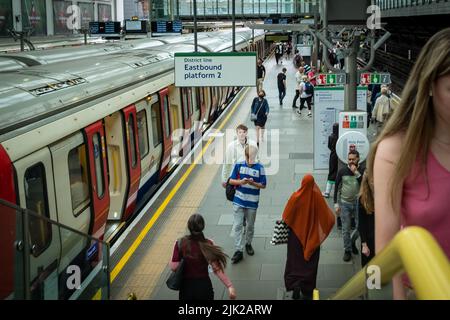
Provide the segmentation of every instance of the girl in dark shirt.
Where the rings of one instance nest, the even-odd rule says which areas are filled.
[[[170,263],[170,268],[175,272],[182,257],[184,259],[183,282],[179,292],[179,300],[214,300],[214,293],[211,281],[209,277],[209,268],[212,268],[212,270],[228,289],[229,299],[236,299],[236,294],[233,285],[224,272],[226,265],[226,256],[220,247],[214,245],[213,241],[205,238],[203,232],[205,225],[203,217],[199,214],[193,214],[188,221],[188,227],[190,235],[183,237],[180,241],[181,253],[177,241],[174,247],[172,259]]]

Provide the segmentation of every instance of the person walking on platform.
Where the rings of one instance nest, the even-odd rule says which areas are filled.
[[[394,110],[389,120],[374,143],[368,157],[368,179],[374,183],[375,238],[375,246],[377,254],[383,250],[400,230],[409,226],[419,226],[429,231],[436,240],[446,256],[450,260],[450,217],[448,204],[450,191],[450,39],[450,28],[445,28],[431,37],[422,49],[403,89],[401,102]],[[400,274],[393,277],[393,299],[406,299],[411,292],[412,284],[406,276]]]
[[[282,72],[280,72],[277,76],[277,83],[278,87],[279,97],[280,106],[284,105],[283,104],[283,100],[286,94],[286,75],[287,69],[283,67]]]
[[[257,87],[256,85],[257,95],[262,89],[263,91],[263,82],[266,74],[266,70],[264,66],[263,67],[263,63],[262,59],[258,59],[257,64]]]
[[[376,127],[377,131],[376,134],[379,134],[380,129],[384,124],[387,120],[390,115],[392,110],[391,108],[390,99],[388,96],[388,88],[386,87],[382,87],[381,90],[381,95],[376,99],[375,106],[372,112],[375,118],[377,126]]]
[[[229,143],[227,147],[224,162],[222,169],[222,186],[225,188],[230,177],[234,166],[238,162],[245,161],[245,148],[248,144],[257,148],[256,142],[248,138],[248,129],[245,125],[241,124],[237,126],[236,131],[237,139]]]
[[[297,108],[296,104],[297,100],[300,96],[301,92],[300,93],[301,87],[301,85],[304,74],[304,68],[300,66],[298,69],[298,70],[295,75],[296,83],[296,93],[293,101],[292,108]]]
[[[235,233],[235,252],[232,258],[232,264],[237,263],[243,259],[244,239],[244,217],[246,221],[245,246],[247,254],[251,256],[254,255],[254,250],[251,244],[253,239],[254,231],[254,227],[259,200],[260,190],[266,188],[266,180],[265,171],[263,165],[256,162],[257,147],[247,145],[245,151],[246,160],[235,165],[229,181],[230,184],[237,186],[233,202],[234,218],[233,229]]]
[[[221,248],[215,245],[212,240],[205,238],[203,231],[205,227],[205,223],[203,217],[199,214],[194,214],[189,219],[187,225],[190,235],[185,236],[176,242],[174,246],[170,267],[172,271],[176,271],[182,258],[184,259],[183,281],[179,293],[179,300],[214,300],[214,294],[213,288],[209,274],[209,267],[227,288],[230,299],[236,299],[236,292],[232,283],[226,275],[224,271],[227,263],[227,255],[223,252]]]
[[[282,57],[283,53],[283,48],[281,44],[282,43],[277,43],[279,44],[276,44],[275,50],[275,54],[276,64],[278,65],[279,62]],[[282,61],[281,62],[282,64]]]
[[[369,182],[368,177],[368,170],[366,169],[363,175],[359,196],[358,217],[358,231],[360,235],[361,241],[361,266],[364,267],[375,255],[375,240],[374,217],[373,207],[371,207],[371,203],[373,203],[372,192],[373,188],[373,184]],[[368,200],[366,196],[370,196],[372,199]]]
[[[255,97],[252,103],[251,108],[251,119],[254,123],[256,127],[257,143],[258,148],[259,146],[259,142],[263,140],[264,136],[264,132],[265,126],[269,112],[269,106],[267,101],[265,98],[266,95],[264,90],[261,90],[258,95],[258,97]]]
[[[303,58],[297,49],[296,48],[294,55],[293,62],[295,69],[297,69],[301,67],[301,64],[303,60]]]
[[[320,253],[320,244],[324,241],[331,231],[335,222],[335,219],[331,209],[323,198],[319,188],[316,184],[312,175],[308,174],[303,177],[300,189],[292,194],[284,210],[282,217],[283,221],[288,225],[290,231],[288,236],[287,251],[287,257],[284,275],[284,280],[287,291],[293,291],[293,299],[299,299],[301,293],[304,299],[312,299],[313,291],[316,287],[316,282]]]
[[[332,132],[328,138],[328,149],[330,150],[329,163],[329,169],[326,187],[325,191],[322,195],[326,198],[329,198],[332,188],[335,183],[338,169],[338,157],[336,151],[336,144],[339,137],[339,123],[334,123],[332,128]]]
[[[312,115],[311,109],[312,99],[314,92],[314,88],[313,86],[309,81],[308,77],[305,74],[302,78],[302,83],[301,81],[299,89],[300,97],[300,107],[297,111],[298,114],[301,114],[301,111],[304,107],[305,102],[307,103],[308,109],[308,116],[311,117]]]
[[[337,215],[341,217],[344,246],[345,253],[344,254],[343,260],[347,262],[351,260],[351,253],[358,254],[358,250],[354,244],[351,235],[351,220],[352,216],[357,218],[358,195],[362,178],[365,168],[359,165],[359,152],[356,150],[351,150],[348,154],[348,165],[337,172],[334,196],[334,206]],[[355,225],[359,225],[357,221]]]

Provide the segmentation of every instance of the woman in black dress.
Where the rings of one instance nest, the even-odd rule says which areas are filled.
[[[267,101],[264,96],[266,95],[264,90],[260,90],[258,96],[254,98],[251,108],[251,113],[256,115],[256,120],[251,120],[255,122],[257,138],[257,144],[259,148],[260,135],[262,142],[264,135],[265,124],[267,120],[267,117],[269,113],[269,106]]]

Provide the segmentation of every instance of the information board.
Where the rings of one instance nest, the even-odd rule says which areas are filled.
[[[344,110],[344,87],[316,87],[314,91],[314,158],[314,170],[328,169],[329,161],[328,137],[331,133],[333,124],[339,122],[339,113]],[[357,92],[357,108],[362,111],[366,111],[367,105],[367,87],[358,87]]]
[[[93,22],[89,22],[89,29],[91,34],[98,35],[113,35],[120,34],[120,22],[116,22],[112,21],[102,22],[97,21]]]
[[[256,86],[256,52],[240,52],[238,53],[231,52],[227,53],[175,53],[175,87],[216,86]]]
[[[152,21],[151,24],[151,32],[154,33],[181,33],[182,31],[182,23],[180,20],[168,21],[162,20],[158,20],[160,21]]]

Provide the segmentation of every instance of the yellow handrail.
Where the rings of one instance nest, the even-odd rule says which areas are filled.
[[[387,284],[397,273],[405,271],[408,275],[414,289],[416,297],[421,300],[450,300],[450,263],[447,257],[431,234],[426,230],[420,227],[412,226],[414,227],[408,227],[399,232],[387,246],[369,262],[369,264],[359,272],[342,287],[331,299],[336,300],[344,300],[353,299],[366,293],[366,282],[367,268],[374,266],[378,267],[380,271],[380,281],[381,285]]]

